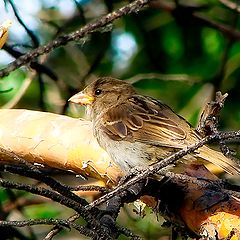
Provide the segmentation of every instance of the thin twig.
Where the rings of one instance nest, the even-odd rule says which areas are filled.
[[[53,69],[51,69],[45,65],[42,64],[46,61],[47,56],[42,56],[40,60],[40,62],[34,61],[33,60],[30,64],[30,68],[34,69],[38,73],[42,73],[46,75],[50,78],[56,81],[58,80],[58,76],[53,71]],[[24,53],[17,49],[16,49],[14,45],[10,45],[5,43],[3,47],[1,48],[4,50],[9,54],[15,58],[15,59],[19,58],[19,57],[24,55]],[[21,45],[23,47],[24,47],[22,43]],[[28,49],[28,46],[24,46],[27,47]]]
[[[43,196],[53,200],[57,202],[78,212],[90,225],[94,227],[96,234],[97,234],[105,239],[108,239],[109,235],[101,226],[98,220],[99,219],[94,218],[90,211],[83,207],[77,202],[63,195],[58,194],[53,191],[41,187],[37,187],[32,185],[20,183],[17,183],[3,179],[0,178],[0,185],[6,188],[8,188],[22,190]]]
[[[130,237],[131,240],[141,240],[142,238],[132,233],[130,230],[123,227],[117,226],[119,232],[123,234],[128,237]]]
[[[71,192],[71,189],[67,186],[54,179],[47,175],[35,166],[32,164],[23,159],[13,152],[7,150],[0,147],[0,150],[5,153],[9,156],[13,158],[15,160],[27,166],[28,167],[24,169],[20,166],[6,165],[8,164],[1,166],[0,164],[0,169],[3,168],[7,171],[8,171],[35,179],[40,181],[44,183],[51,188],[61,194],[70,198],[77,202],[83,206],[88,204],[88,202],[82,198]]]
[[[225,24],[219,23],[209,18],[202,14],[198,13],[193,13],[193,16],[202,22],[206,25],[215,29],[217,29],[224,33],[230,37],[235,39],[239,41],[240,39],[240,32],[230,26]]]
[[[65,196],[59,194],[51,190],[45,188],[39,187],[34,186],[34,185],[19,183],[17,183],[3,179],[0,178],[0,186],[13,189],[22,190],[48,198],[53,200],[80,213],[85,217],[89,214],[90,215],[86,218],[90,218],[90,220],[93,220],[93,218],[91,219],[90,213],[89,213],[76,202],[76,201],[70,199]]]
[[[31,39],[34,47],[38,47],[39,45],[39,41],[35,34],[34,33],[34,32],[29,29],[20,16],[16,7],[12,0],[7,0],[11,6],[13,10],[14,14],[16,17],[21,26],[23,27]]]
[[[105,193],[109,191],[109,189],[108,188],[95,185],[88,185],[84,186],[80,185],[82,186],[70,187],[69,188],[73,191],[92,191],[105,192]]]
[[[45,45],[37,48],[31,51],[20,57],[11,63],[5,68],[0,71],[0,77],[6,76],[11,72],[15,70],[20,67],[29,63],[39,56],[50,52],[54,49],[60,46],[66,45],[68,43],[72,41],[77,41],[96,31],[97,31],[111,23],[115,20],[123,16],[134,12],[137,13],[141,8],[147,4],[151,0],[135,0],[135,1],[113,12],[106,15],[95,21],[91,23],[87,24],[79,30],[59,37]]]
[[[224,105],[224,103],[228,95],[226,92],[223,96],[221,92],[217,92],[216,95],[215,100],[212,101],[206,104],[204,109],[201,115],[197,129],[198,132],[203,136],[205,136],[213,133],[215,128],[218,123],[218,120],[220,112]]]
[[[195,76],[191,76],[187,74],[170,74],[152,73],[144,73],[142,74],[138,74],[132,77],[127,79],[128,82],[132,84],[133,84],[142,80],[149,79],[156,79],[166,81],[180,81],[192,83],[196,83],[200,81],[200,78]]]
[[[238,12],[239,14],[240,12],[240,7],[239,3],[235,2],[237,3],[227,0],[219,0],[219,2],[220,2],[227,7],[232,10],[234,10]]]
[[[0,227],[7,227],[11,226],[16,227],[22,227],[36,225],[54,225],[63,227],[68,228],[73,228],[75,229],[80,233],[88,237],[96,237],[96,234],[91,230],[86,228],[86,227],[70,222],[66,220],[60,219],[35,219],[33,220],[29,219],[31,220],[15,221],[1,221],[0,219]]]
[[[43,240],[50,240],[61,231],[63,230],[63,228],[59,226],[54,226],[48,233],[44,238]],[[81,216],[77,213],[73,215],[67,219],[67,221],[72,223],[80,217]]]

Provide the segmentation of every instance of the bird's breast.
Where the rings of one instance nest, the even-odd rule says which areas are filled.
[[[126,175],[130,170],[131,169],[135,167],[147,167],[151,162],[152,157],[148,152],[146,148],[146,144],[138,142],[131,142],[123,140],[118,141],[112,139],[105,133],[100,130],[96,131],[94,131],[94,134],[98,141],[100,146],[107,152],[112,159],[121,169]]]

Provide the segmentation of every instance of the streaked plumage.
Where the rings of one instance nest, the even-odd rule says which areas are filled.
[[[161,102],[150,97],[144,96],[137,94],[133,86],[123,81],[106,77],[97,80],[84,89],[83,91],[73,96],[70,101],[81,104],[86,105],[94,126],[94,133],[99,143],[126,174],[132,167],[145,167],[156,161],[160,160],[174,152],[201,139],[200,135],[193,129],[187,121],[173,112],[171,108]],[[191,155],[192,159],[200,159],[208,161],[220,167],[230,174],[240,174],[240,167],[234,162],[226,157],[220,152],[213,150],[204,145]],[[189,159],[189,156],[185,156],[184,159]]]

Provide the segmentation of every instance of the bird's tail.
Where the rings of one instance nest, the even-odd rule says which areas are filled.
[[[224,156],[222,153],[209,148],[210,147],[204,146],[200,148],[199,147],[198,152],[199,152],[197,156],[209,162],[222,168],[223,170],[232,175],[240,175],[240,167],[235,161]]]

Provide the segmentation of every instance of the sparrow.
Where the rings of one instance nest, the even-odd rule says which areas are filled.
[[[100,146],[109,154],[112,159],[121,169],[126,176],[133,168],[140,167],[144,168],[157,161],[160,161],[175,152],[189,145],[196,143],[202,138],[198,132],[183,118],[175,113],[170,107],[160,101],[148,96],[144,96],[137,93],[133,86],[125,81],[120,80],[109,77],[103,77],[98,79],[89,85],[82,91],[76,94],[69,99],[70,102],[85,106],[93,124],[93,132]],[[227,158],[220,152],[212,149],[207,146],[203,146],[192,154],[184,156],[182,160],[193,160],[207,161],[220,167],[229,174],[235,175],[240,173],[240,167],[232,160]]]

